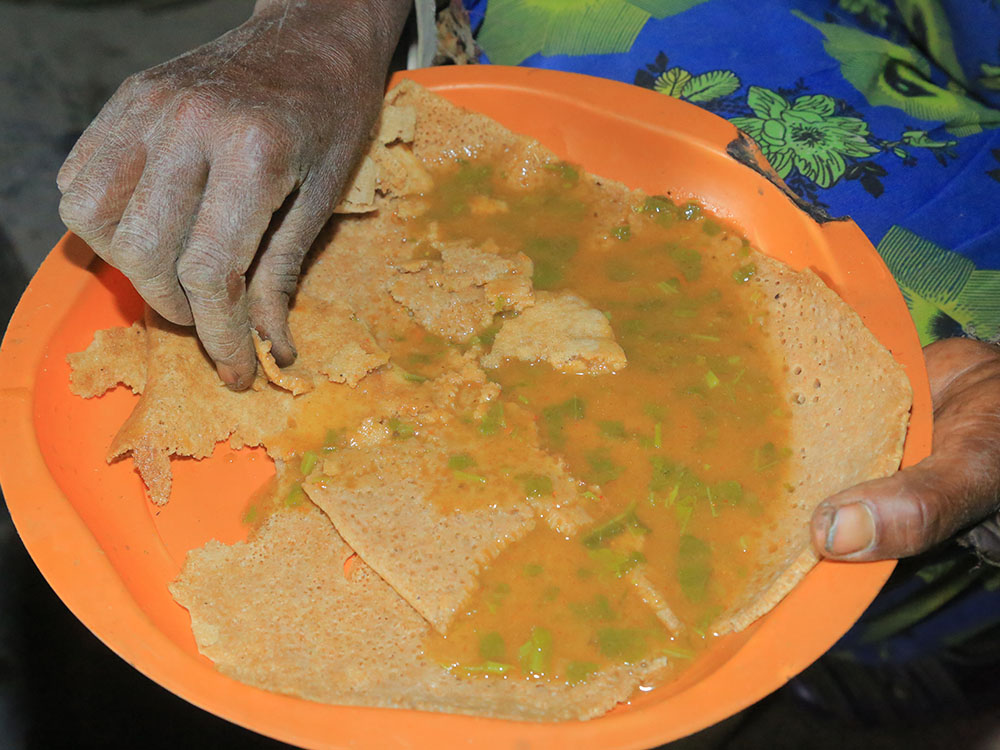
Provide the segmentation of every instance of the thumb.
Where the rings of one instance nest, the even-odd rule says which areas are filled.
[[[941,458],[931,457],[916,466],[905,469],[889,477],[868,481],[833,495],[818,506],[812,518],[812,537],[815,548],[824,557],[843,560],[865,561],[905,557],[917,554],[948,538],[960,529],[981,517],[969,487],[963,486],[961,473],[942,465]]]
[[[994,347],[967,339],[942,340],[924,349],[934,405],[934,447],[930,457],[891,476],[862,483],[838,493],[820,503],[812,517],[811,530],[813,543],[819,554],[832,559],[863,561],[903,557],[920,553],[995,512],[1000,506],[1000,353]]]

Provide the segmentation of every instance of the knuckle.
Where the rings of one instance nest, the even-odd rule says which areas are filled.
[[[71,189],[62,196],[59,206],[59,215],[68,228],[83,237],[93,234],[102,228],[102,222],[100,218],[100,200],[93,194],[86,190],[80,189]]]
[[[147,278],[156,266],[156,260],[157,240],[156,233],[148,228],[120,225],[112,241],[111,254],[117,267],[131,277],[133,274],[141,278]]]
[[[176,124],[183,126],[201,123],[211,118],[215,110],[215,100],[209,93],[196,89],[185,89],[177,94],[173,103],[173,119]]]
[[[226,263],[220,259],[222,255],[221,251],[199,250],[201,251],[189,251],[183,254],[177,264],[177,276],[182,286],[190,295],[204,302],[217,302],[227,297],[227,277],[230,273]]]
[[[260,117],[243,117],[234,129],[231,142],[245,167],[266,181],[286,171],[290,149],[289,136],[279,125]]]

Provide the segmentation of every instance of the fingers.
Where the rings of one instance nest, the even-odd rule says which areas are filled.
[[[100,111],[97,116],[76,142],[57,174],[57,186],[61,193],[65,193],[77,176],[108,137],[127,109],[133,95],[132,79],[127,79]]]
[[[60,216],[67,227],[85,241],[100,256],[110,263],[110,244],[122,214],[143,171],[146,157],[145,146],[133,127],[117,132],[104,141],[64,192],[59,207]]]
[[[284,171],[282,153],[257,133],[247,132],[233,140],[213,161],[200,207],[185,248],[177,264],[178,279],[187,297],[199,337],[206,351],[216,364],[219,375],[228,386],[237,390],[250,386],[256,370],[256,360],[251,335],[245,276],[274,212],[294,188],[294,179]]]
[[[826,557],[844,560],[874,560],[908,556],[922,552],[996,511],[1000,503],[1000,353],[993,347],[973,341],[956,339],[936,343],[925,350],[935,412],[933,454],[925,460],[890,477],[874,480],[843,491],[822,502],[812,518],[812,540],[817,550]]]
[[[177,277],[177,261],[201,199],[207,174],[207,163],[201,150],[188,134],[169,138],[151,155],[111,241],[108,261],[126,275],[146,302],[166,319],[178,325],[192,325],[194,321],[187,298]]]
[[[271,352],[279,366],[287,366],[293,363],[297,355],[287,323],[288,307],[296,288],[303,260],[332,211],[333,198],[339,194],[334,179],[323,175],[309,177],[274,218],[270,228],[263,240],[249,287],[248,295],[250,316],[253,324],[262,337],[272,342]]]

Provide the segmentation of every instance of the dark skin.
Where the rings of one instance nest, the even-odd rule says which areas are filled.
[[[126,274],[149,305],[176,325],[194,325],[223,382],[238,390],[251,383],[256,367],[251,327],[272,341],[275,360],[285,366],[296,358],[286,321],[289,297],[294,292],[303,256],[329,216],[367,140],[381,103],[388,64],[410,6],[405,0],[347,0],[338,3],[260,1],[249,21],[205,46],[127,79],[76,144],[59,173],[60,215],[69,228],[88,242],[97,254]]]
[[[285,367],[297,356],[287,328],[288,304],[297,282],[303,257],[329,216],[366,144],[381,101],[388,63],[411,5],[409,0],[260,0],[248,22],[209,44],[127,80],[79,140],[60,171],[58,185],[63,194],[60,213],[67,226],[90,244],[97,254],[127,275],[150,306],[175,324],[194,325],[222,380],[235,390],[249,386],[256,369],[251,329],[272,341],[274,358]],[[842,491],[820,504],[812,519],[812,538],[817,551],[827,558],[858,561],[901,557],[920,553],[1000,510],[1000,348],[954,338],[925,348],[935,413],[933,454],[913,468]]]

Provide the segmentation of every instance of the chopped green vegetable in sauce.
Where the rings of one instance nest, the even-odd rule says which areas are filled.
[[[527,576],[532,577],[536,577],[544,572],[544,567],[537,563],[530,563],[525,565],[523,569],[523,573]]]
[[[589,471],[585,475],[586,480],[590,483],[603,485],[619,478],[625,469],[613,461],[606,449],[601,448],[587,453],[586,458],[589,465]]]
[[[659,290],[669,296],[677,294],[680,290],[680,281],[677,277],[656,283]]]
[[[502,429],[507,427],[502,402],[496,401],[490,405],[480,422],[479,429],[480,433],[487,436],[496,434]]]
[[[542,675],[546,673],[550,667],[553,648],[553,640],[551,631],[544,627],[534,626],[531,631],[530,638],[519,648],[518,657],[523,672]]]
[[[568,264],[578,250],[578,240],[573,237],[540,237],[529,241],[524,249],[525,254],[531,258],[534,264],[533,275],[533,284],[536,289],[549,290],[558,286],[563,279]]]
[[[596,595],[593,599],[587,602],[572,602],[567,605],[574,616],[582,620],[610,622],[616,619],[617,615],[612,608],[606,596],[602,595]]]
[[[768,470],[776,466],[791,454],[791,450],[787,447],[780,451],[772,442],[767,442],[755,451],[754,462],[756,471],[760,472]]]
[[[585,681],[593,674],[599,671],[598,665],[592,662],[575,660],[569,662],[566,667],[566,680],[571,685],[580,683]]]
[[[670,245],[669,252],[671,258],[684,278],[690,282],[698,280],[702,272],[702,257],[698,250],[691,248],[678,245]]]
[[[310,474],[317,464],[319,457],[314,451],[305,451],[302,456],[300,463],[300,472],[305,476]]]
[[[300,506],[305,501],[306,497],[303,489],[300,484],[296,484],[287,493],[283,501],[284,506],[290,508]]]
[[[506,654],[506,649],[503,637],[497,631],[491,631],[480,636],[479,645],[479,655],[486,661],[502,662],[505,658]]]
[[[603,628],[598,630],[597,637],[599,647],[602,654],[607,658],[630,663],[642,660],[646,655],[647,651],[646,638],[646,633],[641,630],[629,628]]]
[[[608,438],[621,439],[628,438],[622,421],[613,421],[605,420],[598,423],[599,430],[601,435]]]
[[[581,541],[587,548],[594,549],[599,548],[612,538],[621,534],[627,530],[634,534],[646,534],[651,530],[637,517],[634,502],[622,513],[613,517],[586,534]]]
[[[585,406],[583,400],[577,397],[572,397],[565,402],[544,408],[542,414],[548,439],[554,447],[561,448],[565,443],[565,424],[567,420],[583,420],[585,415]]]
[[[521,483],[526,497],[532,498],[538,497],[551,496],[554,490],[552,480],[548,475],[534,474],[522,474],[517,477]]]
[[[503,604],[506,598],[511,593],[511,588],[509,584],[503,583],[498,583],[492,587],[486,599],[487,607],[490,612],[495,613]]]
[[[578,169],[574,165],[567,162],[556,162],[542,165],[545,170],[555,173],[561,178],[564,187],[569,188],[575,185],[579,179],[579,174]]]
[[[449,455],[448,462],[448,468],[454,470],[462,470],[478,465],[475,459],[467,453]]]
[[[756,273],[756,265],[753,263],[748,263],[733,271],[732,275],[733,279],[741,283],[748,282]]]
[[[632,550],[627,553],[605,547],[588,550],[589,555],[600,567],[603,572],[616,578],[621,578],[631,570],[646,560],[645,556],[637,550]]]
[[[704,541],[690,534],[681,534],[678,552],[678,562],[677,575],[682,591],[689,600],[696,603],[704,600],[712,573],[712,554],[710,546]]]

